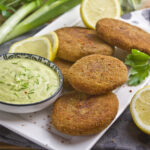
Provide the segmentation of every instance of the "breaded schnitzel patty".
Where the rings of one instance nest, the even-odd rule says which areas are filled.
[[[116,88],[126,82],[128,78],[128,71],[126,66],[123,62],[116,58],[111,56],[106,56],[97,54],[93,54],[93,55],[86,56],[75,62],[71,67],[68,72],[68,80],[74,89],[75,89],[80,92],[86,93],[90,95],[98,95],[106,93]]]
[[[62,96],[54,103],[52,111],[52,123],[57,130],[66,134],[73,135],[86,135],[95,134],[101,131],[108,126],[115,117],[117,113],[118,109],[118,100],[115,94],[111,93],[111,92],[101,96],[90,96],[76,92],[73,92]]]
[[[64,87],[67,88],[72,88],[69,82],[68,83],[68,78],[67,74],[68,76],[68,71],[69,69],[72,65],[72,63],[58,58],[57,57],[54,61],[54,62],[58,67],[61,71],[64,79]]]
[[[56,30],[59,40],[59,44],[58,57],[65,60],[69,61],[74,62],[82,57],[92,54],[98,53],[104,55],[112,55],[114,50],[113,49],[112,47],[107,44],[103,41],[97,36],[96,31],[90,29],[78,27],[65,27],[67,28],[63,28]]]
[[[68,76],[67,76],[69,68],[72,66],[72,63],[58,58],[57,57],[54,61],[54,63],[58,66],[61,71],[63,75],[64,81],[64,87],[67,88],[71,88],[71,86],[68,81]]]
[[[150,54],[150,34],[141,29],[137,27],[124,22],[119,20],[107,18],[103,19],[102,19],[97,22],[96,28],[98,35],[100,38],[108,43],[113,46],[116,46],[125,50],[132,51],[130,50],[134,48],[146,53]]]

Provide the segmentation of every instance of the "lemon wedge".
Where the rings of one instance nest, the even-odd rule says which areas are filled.
[[[150,134],[150,86],[148,86],[138,91],[132,99],[131,103],[130,104],[130,111],[133,119],[138,128],[140,129],[147,134]]]
[[[52,62],[55,58],[58,50],[59,44],[59,40],[57,35],[55,32],[51,32],[42,36],[48,38],[51,43],[52,47],[52,60],[51,60]]]
[[[81,7],[80,11],[81,17],[85,25],[90,28],[95,29],[96,24],[99,19],[106,18],[116,18],[116,19],[120,18],[121,13],[121,9],[120,5],[119,0],[83,0],[81,4]]]
[[[9,53],[26,53],[38,55],[46,58],[52,61],[52,47],[50,41],[49,42],[48,38],[44,37],[30,37],[32,38],[28,38],[24,40],[14,43],[10,48]]]

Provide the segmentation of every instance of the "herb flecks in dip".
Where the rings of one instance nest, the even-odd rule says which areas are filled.
[[[55,93],[59,86],[59,80],[57,75],[52,69],[45,65],[39,62],[33,60],[21,58],[14,58],[16,59],[5,60],[1,60],[0,63],[0,101],[3,102],[17,104],[26,104],[38,102],[48,98],[49,97],[53,94]]]

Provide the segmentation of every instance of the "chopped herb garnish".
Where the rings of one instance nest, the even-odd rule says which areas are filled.
[[[12,64],[18,64],[18,62],[12,62]]]
[[[18,95],[15,91],[14,95],[18,97]]]
[[[23,76],[26,76],[26,74],[24,73],[20,74]]]
[[[23,87],[19,87],[21,88],[16,89],[16,91],[19,91],[27,89],[28,88]]]
[[[30,75],[28,75],[28,79],[31,79],[35,76]]]
[[[7,97],[8,96],[9,97],[8,101],[12,101],[15,103],[20,103],[24,104],[36,102],[40,101],[41,99],[45,99],[49,96],[53,94],[57,90],[55,87],[56,84],[58,88],[57,82],[58,84],[57,74],[50,72],[52,71],[49,72],[48,68],[42,65],[41,66],[41,74],[40,73],[37,69],[40,65],[39,63],[32,64],[32,62],[30,66],[30,62],[28,63],[29,60],[25,59],[22,59],[22,62],[21,62],[16,65],[11,64],[13,63],[15,64],[20,60],[16,59],[11,59],[13,60],[8,60],[8,62],[4,61],[1,65],[0,85],[0,87],[3,91],[3,88],[7,89],[7,92],[4,92],[5,95],[3,96]],[[25,72],[24,68],[22,68],[21,64],[29,65],[32,69],[29,71]],[[8,66],[10,66],[11,67],[7,70],[3,69],[6,68]],[[46,72],[48,74],[45,76]],[[5,78],[5,79],[3,78],[4,76]],[[53,82],[50,81],[54,80],[53,81]]]
[[[5,76],[4,75],[1,77],[5,79]]]
[[[34,91],[29,91],[28,94],[34,94]]]
[[[4,84],[6,82],[0,81],[0,84]]]
[[[11,84],[9,83],[6,84],[9,86],[11,86]]]
[[[28,88],[29,84],[29,82],[26,82],[20,85],[24,88]]]
[[[37,84],[39,84],[39,79],[36,79],[35,82]]]
[[[27,95],[29,99],[31,99],[30,95]]]
[[[25,72],[30,71],[30,69],[26,68],[24,68]]]
[[[32,92],[34,92],[34,89],[29,90]]]
[[[24,68],[25,72],[28,71],[30,71],[30,69],[22,65],[21,67]]]
[[[53,92],[52,90],[49,94],[50,94],[50,97],[53,93]]]
[[[47,84],[47,91],[50,89],[51,85]]]

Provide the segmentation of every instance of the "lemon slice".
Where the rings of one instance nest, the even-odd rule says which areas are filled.
[[[132,99],[130,106],[131,115],[132,115],[134,121],[137,126],[138,127],[144,132],[148,134],[150,134],[150,86],[148,86],[138,91]]]
[[[55,32],[51,32],[42,36],[48,38],[51,43],[52,47],[52,62],[55,58],[58,50],[59,44],[59,40],[57,35]]]
[[[52,61],[53,60],[52,51],[52,47],[50,42],[48,38],[44,37],[30,37],[32,38],[28,38],[24,40],[14,43],[10,48],[9,53],[28,53],[38,55],[46,58]]]
[[[96,24],[99,19],[106,18],[114,18],[118,19],[119,18],[121,14],[121,10],[119,0],[83,0],[81,4],[81,10],[80,8],[81,17],[85,25],[90,28],[95,29]]]

